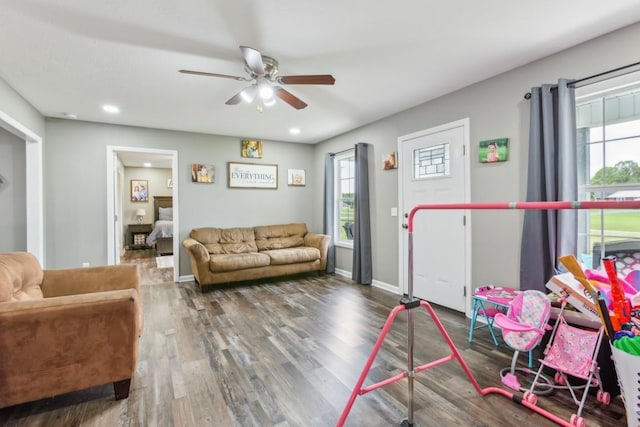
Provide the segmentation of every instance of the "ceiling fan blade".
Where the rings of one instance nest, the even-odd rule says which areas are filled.
[[[257,50],[246,46],[241,46],[240,48],[244,57],[246,63],[249,67],[256,75],[261,76],[265,76],[265,66],[263,62],[261,53]]]
[[[239,92],[231,98],[224,103],[227,105],[236,105],[242,101],[242,97],[241,93],[243,92]]]
[[[277,77],[277,81],[282,84],[304,84],[327,85],[333,85],[335,82],[335,78],[331,75],[291,75],[289,76],[283,76]]]
[[[257,85],[252,85],[247,87],[237,94],[235,95],[226,102],[227,105],[235,105],[239,103],[239,102],[243,100],[249,103],[253,102],[257,94]]]
[[[276,96],[293,107],[297,109],[304,109],[307,105],[306,103],[294,95],[282,88],[274,85],[273,89]]]
[[[198,75],[204,76],[217,77],[233,79],[240,81],[250,81],[249,79],[242,77],[228,75],[213,73],[204,72],[188,70],[179,70],[180,73]]]

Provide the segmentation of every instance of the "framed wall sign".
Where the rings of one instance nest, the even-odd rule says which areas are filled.
[[[227,162],[228,176],[228,188],[247,188],[270,189],[277,189],[278,185],[278,166],[274,164],[261,164],[249,163]]]

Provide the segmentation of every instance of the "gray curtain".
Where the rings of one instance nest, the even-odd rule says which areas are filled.
[[[331,273],[335,273],[335,248],[334,243],[335,239],[334,230],[334,218],[335,214],[334,197],[334,153],[327,153],[325,156],[324,179],[324,206],[323,229],[323,233],[329,235],[331,239],[328,250],[326,272]]]
[[[573,86],[568,87],[569,80],[560,79],[557,85],[544,85],[532,88],[530,102],[529,158],[526,201],[577,201],[576,121],[575,116],[575,91]],[[546,292],[545,283],[561,270],[557,257],[577,253],[577,210],[527,210],[525,213],[521,245],[520,278],[520,289],[533,289]]]
[[[355,219],[353,229],[353,256],[352,279],[358,283],[363,284],[372,284],[372,265],[369,196],[368,155],[368,144],[364,143],[357,143],[355,149]]]

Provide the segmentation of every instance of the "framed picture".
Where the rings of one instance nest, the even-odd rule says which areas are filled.
[[[508,160],[508,138],[499,138],[482,141],[479,142],[478,159],[480,163],[485,163],[502,162]]]
[[[263,158],[263,151],[262,142],[257,140],[242,140],[241,145],[241,156],[244,158]]]
[[[130,182],[130,186],[131,202],[149,202],[149,195],[148,180],[131,179]]]
[[[274,164],[264,164],[246,163],[228,162],[228,188],[246,188],[269,189],[277,189],[278,185],[278,166]]]
[[[201,183],[213,183],[215,176],[215,169],[213,165],[209,164],[192,164],[192,182]]]
[[[287,176],[288,186],[306,186],[305,170],[301,169],[289,169]]]
[[[397,154],[395,151],[389,153],[384,156],[383,157],[383,170],[388,170],[397,169]]]

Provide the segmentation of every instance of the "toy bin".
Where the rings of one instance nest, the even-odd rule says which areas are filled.
[[[626,352],[611,345],[612,354],[621,391],[625,404],[627,423],[628,427],[636,427],[640,426],[640,357]]]

